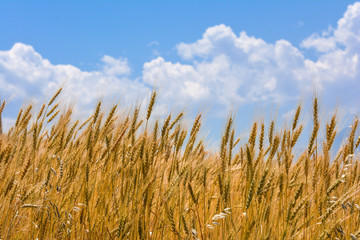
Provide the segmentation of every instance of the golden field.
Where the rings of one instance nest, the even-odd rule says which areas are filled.
[[[339,151],[333,151],[333,144],[339,128],[337,115],[328,116],[328,121],[321,122],[319,118],[318,99],[313,99],[311,130],[306,149],[301,154],[296,153],[297,142],[305,127],[301,122],[302,106],[298,107],[292,121],[278,130],[274,121],[267,123],[261,121],[253,122],[248,132],[248,139],[240,139],[235,131],[233,115],[227,119],[217,153],[209,151],[204,140],[199,137],[202,116],[198,115],[189,128],[184,123],[184,112],[170,114],[163,119],[155,119],[151,116],[156,100],[156,92],[152,93],[146,112],[142,113],[139,106],[130,111],[120,110],[116,104],[110,111],[104,111],[100,101],[87,121],[74,120],[71,109],[65,111],[58,99],[61,88],[49,102],[44,104],[39,111],[34,111],[32,104],[20,111],[15,124],[7,133],[0,135],[0,239],[218,239],[360,239],[360,171],[358,155],[354,154],[360,143],[357,131],[359,120],[354,118],[350,132]]]

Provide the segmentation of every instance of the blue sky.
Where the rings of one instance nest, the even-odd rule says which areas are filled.
[[[272,43],[280,39],[286,39],[296,46],[300,44],[303,39],[316,32],[322,32],[330,26],[336,26],[338,19],[342,17],[348,5],[354,2],[345,0],[339,1],[245,1],[65,1],[12,1],[0,0],[0,30],[3,34],[0,40],[0,46],[2,50],[10,49],[16,41],[31,45],[40,53],[54,64],[71,64],[85,70],[93,70],[102,55],[120,56],[128,58],[137,74],[141,71],[143,63],[150,60],[154,57],[153,50],[157,51],[171,60],[178,60],[174,47],[180,42],[192,42],[197,40],[208,27],[223,24],[231,27],[236,34],[244,30],[250,35]]]
[[[282,121],[290,116],[299,101],[307,102],[316,90],[320,94],[324,115],[336,107],[346,116],[358,114],[360,99],[358,95],[360,89],[360,3],[351,1],[156,1],[13,1],[0,0],[0,95],[10,102],[4,116],[6,126],[10,126],[20,106],[30,100],[34,102],[46,99],[60,86],[65,86],[63,100],[68,102],[76,101],[79,114],[88,114],[97,99],[102,98],[111,103],[119,99],[125,104],[146,99],[152,86],[159,88],[160,94],[157,110],[159,114],[175,109],[189,108],[196,112],[199,108],[208,114],[207,129],[212,139],[218,138],[220,126],[230,110],[236,111],[240,129],[246,129],[254,118],[269,118],[276,115],[278,120]]]

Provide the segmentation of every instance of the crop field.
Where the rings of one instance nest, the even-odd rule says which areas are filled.
[[[0,137],[0,239],[216,239],[360,239],[360,176],[359,155],[355,154],[360,142],[358,131],[359,119],[353,119],[351,128],[339,151],[332,149],[339,130],[337,113],[321,122],[319,118],[318,97],[313,98],[311,129],[304,152],[297,152],[298,140],[306,126],[301,122],[302,106],[298,107],[291,121],[279,129],[274,122],[253,121],[247,139],[240,139],[235,128],[235,118],[230,115],[223,129],[218,151],[210,151],[199,133],[203,119],[200,113],[189,127],[184,123],[185,113],[170,113],[162,119],[157,119],[152,115],[157,93],[153,92],[144,112],[138,106],[130,110],[121,109],[116,105],[109,111],[105,111],[102,102],[98,103],[91,116],[85,121],[75,119],[71,109],[63,108],[59,99],[61,89],[37,111],[32,104],[20,110],[15,125]],[[3,101],[0,113],[7,106]]]

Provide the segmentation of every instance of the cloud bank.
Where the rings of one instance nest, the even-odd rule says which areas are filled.
[[[208,28],[198,40],[192,43],[179,43],[176,47],[181,62],[168,61],[160,56],[144,64],[142,75],[135,78],[131,76],[131,71],[127,59],[104,56],[101,60],[101,69],[94,71],[84,71],[71,65],[55,65],[43,57],[31,46],[17,42],[10,50],[0,51],[0,94],[17,104],[27,98],[40,99],[48,97],[60,87],[64,87],[63,99],[68,101],[76,100],[80,110],[85,111],[93,108],[94,102],[100,98],[114,102],[119,99],[128,102],[139,100],[148,95],[151,86],[156,85],[161,91],[159,106],[210,106],[225,117],[227,109],[237,106],[256,104],[281,104],[296,103],[302,95],[313,94],[316,88],[325,100],[335,97],[353,106],[360,103],[358,95],[360,91],[360,59],[360,1],[349,6],[335,27],[326,30],[320,34],[315,33],[303,40],[298,48],[285,39],[280,39],[274,43],[267,42],[262,39],[250,36],[244,31],[237,34],[228,26],[222,24]],[[306,53],[316,51],[316,60],[307,58]]]
[[[262,39],[247,35],[244,31],[237,36],[229,26],[221,25],[208,28],[200,39],[193,43],[181,43],[177,45],[177,52],[185,63],[172,63],[160,57],[144,64],[143,78],[145,82],[152,83],[157,81],[168,89],[172,98],[181,100],[188,99],[192,101],[216,102],[216,105],[227,106],[260,102],[283,103],[294,100],[305,94],[313,94],[317,89],[325,97],[334,95],[346,101],[355,100],[360,87],[359,69],[360,39],[360,2],[349,6],[344,15],[338,22],[337,27],[323,32],[322,35],[314,34],[302,41],[301,47],[297,48],[288,41],[281,39],[273,43],[268,43]],[[316,50],[318,57],[315,61],[306,57],[304,52]]]
[[[48,98],[57,91],[59,87],[64,87],[63,99],[69,103],[76,100],[79,109],[88,110],[92,108],[94,101],[101,99],[114,101],[121,99],[128,101],[138,98],[140,95],[145,93],[146,87],[138,80],[133,80],[128,77],[130,73],[130,68],[126,59],[116,59],[110,56],[104,56],[102,59],[102,70],[89,72],[83,71],[71,65],[53,65],[49,60],[45,59],[31,46],[17,42],[9,51],[0,51],[0,74],[1,94],[16,102],[33,96],[33,100]]]

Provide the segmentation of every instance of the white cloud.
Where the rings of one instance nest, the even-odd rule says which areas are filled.
[[[102,58],[102,60],[105,64],[103,68],[104,73],[108,75],[126,75],[130,74],[130,67],[129,67],[127,59],[121,59],[123,58],[117,59],[116,59],[110,56],[106,55]]]
[[[302,42],[302,46],[306,48],[313,48],[317,51],[322,53],[316,62],[308,61],[306,65],[309,72],[318,75],[320,79],[324,82],[348,81],[350,84],[355,82],[359,83],[359,74],[360,64],[359,60],[360,50],[360,2],[357,2],[352,5],[349,5],[343,17],[337,22],[337,27],[333,29],[331,28],[320,36],[316,34],[313,34]]]
[[[229,107],[241,104],[261,101],[280,102],[298,95],[304,81],[302,72],[305,67],[305,60],[300,51],[285,40],[280,40],[273,44],[267,43],[261,39],[249,36],[243,31],[238,37],[229,26],[219,25],[207,29],[202,38],[194,43],[181,43],[177,46],[178,54],[190,63],[186,64],[169,62],[160,57],[144,64],[143,78],[146,83],[151,84],[155,83],[160,85],[171,98],[180,102],[187,99],[193,101],[210,103],[214,106],[220,106],[225,110]]]
[[[303,41],[301,45],[305,48],[309,49],[312,48],[319,52],[327,52],[336,48],[336,42],[333,37],[327,38],[322,36],[320,37],[317,33],[313,34],[309,37]]]
[[[146,84],[152,85],[159,86],[161,90],[161,94],[160,95],[162,99],[166,99],[168,101],[174,101],[175,104],[185,100],[185,101],[200,100],[206,95],[207,91],[205,86],[201,84],[201,77],[196,71],[193,66],[176,63],[167,62],[161,57],[157,58],[144,64],[143,75],[143,79]],[[196,87],[200,91],[198,94],[194,93],[194,90],[189,91],[189,84]]]
[[[360,2],[357,2],[352,5],[349,5],[343,17],[338,22],[338,26],[334,34],[337,41],[345,45],[348,49],[359,51],[360,49]]]
[[[60,87],[64,87],[62,98],[67,104],[76,101],[76,106],[79,113],[85,113],[93,108],[94,102],[100,98],[114,102],[120,99],[126,102],[131,102],[140,99],[142,95],[148,91],[146,87],[138,80],[131,80],[127,75],[131,72],[126,59],[116,59],[106,55],[102,59],[104,65],[102,71],[93,71],[89,72],[83,71],[71,65],[52,65],[49,60],[45,59],[30,46],[20,43],[16,43],[9,51],[0,51],[0,74],[1,94],[15,101],[29,97],[35,97],[39,99],[49,98]]]
[[[355,52],[359,53],[360,49],[360,2],[356,2],[355,4],[349,5],[343,17],[339,20],[335,29],[330,27],[328,30],[323,32],[321,36],[314,34],[309,37],[302,42],[302,46],[306,48],[313,48],[320,52],[326,52],[335,51],[342,48],[346,51],[351,52]]]
[[[287,103],[292,100],[295,104],[299,97],[305,94],[313,94],[316,88],[327,101],[327,97],[336,97],[341,102],[347,102],[351,104],[358,104],[357,92],[360,91],[359,57],[360,53],[360,2],[349,6],[335,28],[330,27],[319,36],[316,32],[303,41],[301,46],[306,49],[312,48],[319,52],[318,58],[314,60],[306,58],[301,49],[294,46],[288,41],[283,39],[279,40],[274,43],[268,43],[262,39],[247,35],[244,31],[238,35],[228,26],[222,24],[208,28],[199,40],[192,43],[181,43],[177,45],[178,54],[186,63],[173,63],[160,57],[144,64],[143,78],[148,84],[157,83],[166,90],[167,94],[174,99],[182,100],[189,99],[198,103],[205,102],[227,109],[230,105],[249,104],[257,102],[264,102]]]

